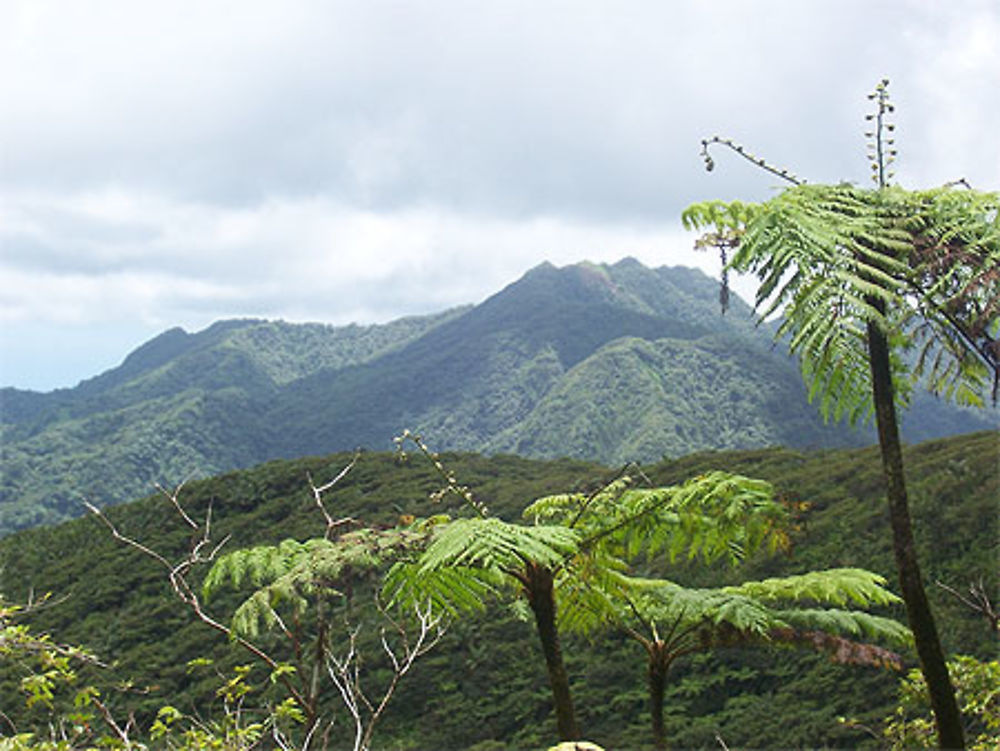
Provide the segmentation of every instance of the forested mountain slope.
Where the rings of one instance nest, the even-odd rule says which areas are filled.
[[[115,709],[135,708],[144,722],[165,702],[209,718],[217,681],[211,674],[190,673],[186,661],[211,654],[224,666],[248,659],[172,600],[164,572],[150,559],[116,541],[94,517],[13,534],[0,541],[0,589],[9,599],[24,601],[31,593],[54,592],[54,603],[37,613],[35,624],[66,641],[86,644],[116,666],[105,679],[133,678],[135,689]],[[668,734],[679,748],[718,748],[717,731],[731,747],[780,748],[857,747],[873,742],[864,733],[838,724],[839,715],[870,721],[895,704],[898,675],[888,670],[832,664],[826,655],[785,651],[725,650],[680,661],[673,670],[667,698]],[[378,747],[473,749],[534,749],[547,747],[555,736],[545,675],[532,627],[497,606],[487,616],[454,624],[445,642],[418,664],[392,705]],[[699,453],[646,466],[645,472],[655,484],[673,484],[712,469],[725,469],[770,480],[786,500],[805,503],[791,555],[751,561],[743,572],[668,563],[662,555],[650,569],[686,584],[712,586],[740,577],[757,578],[839,566],[860,566],[885,574],[895,588],[878,450],[865,448],[802,452],[786,449]],[[938,580],[959,589],[982,578],[988,591],[996,591],[1000,533],[996,511],[1000,488],[1000,433],[985,432],[919,444],[905,450],[917,538],[928,581]],[[322,535],[324,525],[308,491],[307,474],[320,481],[335,475],[351,457],[340,455],[275,462],[188,485],[180,496],[188,513],[200,519],[210,502],[214,510],[213,538],[232,535],[226,549]],[[644,748],[648,742],[644,657],[635,645],[608,634],[589,641],[567,638],[565,651],[584,733],[607,748]],[[496,514],[513,519],[533,497],[595,486],[611,476],[612,470],[582,461],[538,461],[509,456],[444,455],[445,462]],[[368,453],[327,498],[332,512],[378,524],[395,525],[400,514],[426,515],[456,508],[430,503],[427,494],[441,486],[432,466],[416,458],[401,464],[390,454]],[[190,532],[164,498],[153,498],[122,505],[107,512],[120,529],[172,559],[188,549]],[[995,657],[996,639],[983,620],[937,586],[930,588],[947,650]],[[0,686],[0,705],[22,724],[11,685]],[[235,600],[212,600],[212,610],[225,619]],[[269,684],[263,670],[254,684]]]
[[[378,326],[344,327],[245,320],[220,322],[194,335],[173,328],[134,351],[119,367],[70,389],[43,394],[7,389],[2,390],[2,478],[0,482],[0,533],[78,515],[83,498],[103,506],[147,494],[155,482],[169,484],[263,461],[363,447],[384,450],[404,427],[419,430],[441,448],[553,457],[568,456],[612,462],[656,459],[702,449],[788,445],[793,447],[859,445],[870,441],[870,433],[824,425],[808,401],[794,362],[772,341],[769,327],[755,328],[749,308],[737,299],[725,316],[719,314],[717,283],[697,271],[681,268],[650,269],[629,258],[614,265],[540,266],[478,306]],[[985,428],[996,415],[961,412],[924,396],[904,419],[904,436],[911,441]]]

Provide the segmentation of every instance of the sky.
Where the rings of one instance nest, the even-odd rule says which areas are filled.
[[[481,301],[540,263],[613,262],[629,255],[650,266],[689,264],[717,276],[718,258],[692,251],[694,236],[680,228],[680,213],[689,203],[710,198],[764,200],[782,188],[776,179],[719,148],[714,172],[707,173],[698,153],[703,136],[725,135],[812,182],[866,182],[865,96],[886,76],[896,111],[897,179],[904,187],[929,187],[962,177],[983,190],[1000,190],[1000,3],[995,0],[812,0],[490,1],[178,0],[0,0],[0,385],[45,391],[74,385],[120,363],[128,352],[169,327],[200,330],[218,319],[241,317],[370,324]],[[736,290],[752,295],[751,282],[740,281]]]

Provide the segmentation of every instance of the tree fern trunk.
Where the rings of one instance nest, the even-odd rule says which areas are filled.
[[[874,402],[884,474],[886,481],[894,552],[902,594],[924,677],[927,683],[934,713],[939,745],[947,749],[964,749],[963,726],[932,612],[924,589],[912,532],[892,383],[888,343],[885,334],[871,321],[867,326],[869,360],[871,368]]]
[[[648,685],[654,748],[658,751],[664,751],[668,748],[665,731],[663,711],[666,677],[669,666],[664,664],[657,653],[651,651],[649,655],[648,672]]]
[[[528,564],[527,569],[528,586],[526,587],[530,605],[533,611],[546,663],[546,667],[552,692],[559,736],[560,740],[578,740],[580,735],[576,720],[567,674],[563,662],[556,624],[556,609],[553,588],[553,573],[545,567]]]

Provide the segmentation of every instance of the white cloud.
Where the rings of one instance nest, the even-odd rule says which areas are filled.
[[[24,244],[26,254],[43,249],[68,249],[67,257],[45,269],[4,268],[8,282],[0,292],[0,316],[4,321],[41,320],[98,324],[133,314],[143,320],[207,323],[215,317],[247,314],[280,315],[346,322],[347,311],[367,310],[372,319],[383,320],[410,312],[424,312],[480,300],[544,259],[562,265],[582,260],[613,261],[630,254],[648,264],[699,264],[711,272],[717,265],[716,259],[689,250],[693,237],[679,231],[673,223],[613,225],[580,222],[559,217],[538,217],[522,220],[463,214],[438,207],[376,213],[326,199],[273,200],[254,208],[219,208],[105,191],[44,202],[44,220],[57,210],[69,219],[40,222],[38,199],[21,201],[6,211],[5,225],[14,229],[3,242],[15,248]],[[103,239],[91,251],[75,237],[81,226]],[[87,252],[88,267],[82,271],[72,261],[72,253]],[[115,239],[113,230],[124,227],[138,228]]]
[[[995,133],[1000,112],[1000,8],[994,1],[968,2],[961,13],[953,13],[934,3],[928,13],[932,23],[913,31],[910,37],[916,63],[910,88],[920,117],[910,119],[915,138],[909,141],[905,130],[902,137],[903,161],[901,171],[913,176],[915,185],[930,186],[965,177],[978,189],[997,190],[1000,186],[1000,142],[990,130]]]
[[[689,251],[691,239],[676,226],[683,205],[706,198],[765,199],[775,182],[727,154],[709,176],[697,154],[699,138],[719,131],[814,181],[866,180],[862,126],[867,91],[886,74],[899,109],[900,177],[906,185],[932,185],[964,175],[985,190],[1000,185],[1000,152],[995,132],[1000,113],[1000,10],[992,0],[919,0],[602,2],[598,0],[478,3],[449,0],[415,3],[308,0],[177,0],[173,2],[10,0],[0,7],[0,238],[0,318],[5,324],[5,369],[21,382],[15,338],[88,327],[117,342],[170,325],[203,326],[222,316],[251,315],[332,321],[376,321],[480,300],[540,262],[612,261],[630,254],[651,265],[686,263],[716,269],[716,259]],[[66,367],[61,383],[86,375]]]

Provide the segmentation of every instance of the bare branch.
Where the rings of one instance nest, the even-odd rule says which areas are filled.
[[[406,629],[401,623],[389,618],[390,623],[394,625],[400,635],[400,655],[395,654],[387,642],[384,629],[382,635],[382,645],[392,662],[394,669],[393,676],[378,706],[371,715],[363,749],[369,748],[371,737],[376,723],[387,706],[403,676],[409,671],[416,659],[431,650],[443,637],[445,630],[442,624],[442,617],[433,614],[429,601],[423,610],[418,604],[414,606],[414,614],[417,618],[418,632],[416,639],[411,647]],[[381,605],[377,603],[379,610],[386,614]]]
[[[93,514],[108,527],[114,539],[124,543],[136,549],[155,560],[165,567],[169,571],[173,572],[173,566],[161,555],[155,551],[136,541],[121,534],[111,521],[103,514],[103,512],[90,502],[84,501],[84,504],[92,514]]]
[[[190,478],[190,474],[172,491],[168,491],[158,482],[154,485],[159,492],[169,500],[186,523],[193,529],[197,530],[198,526],[183,509],[180,504],[178,498],[181,491],[184,486]]]
[[[322,500],[322,494],[334,487],[353,469],[362,454],[358,450],[352,459],[332,480],[321,486],[315,484],[310,474],[306,474],[316,505],[322,513],[326,522],[325,538],[330,540],[337,528],[346,524],[359,524],[357,520],[352,517],[345,517],[335,521],[331,516]]]
[[[357,649],[357,637],[360,630],[360,625],[348,629],[348,644],[346,653],[341,656],[331,654],[327,661],[327,672],[341,696],[342,702],[353,720],[355,728],[354,751],[367,751],[370,747],[374,730],[395,692],[400,681],[412,667],[415,661],[435,646],[445,633],[441,616],[434,615],[429,602],[426,607],[414,606],[414,614],[417,626],[415,637],[411,640],[411,634],[401,620],[392,617],[376,598],[376,607],[389,626],[382,629],[380,637],[382,647],[392,666],[392,675],[387,686],[382,691],[377,706],[363,690],[361,671],[361,656]],[[394,630],[399,636],[399,644],[393,649],[387,634]]]
[[[176,597],[191,610],[197,618],[210,627],[225,635],[268,666],[273,671],[278,671],[280,663],[261,648],[241,636],[206,612],[195,590],[187,580],[187,574],[195,564],[209,563],[229,538],[216,545],[208,556],[201,555],[199,550],[210,544],[211,504],[208,509],[201,539],[192,544],[185,556],[178,563],[171,563],[161,554],[136,540],[121,533],[111,520],[93,504],[85,502],[86,507],[108,528],[113,538],[141,552],[161,565],[167,572],[168,580]],[[299,705],[305,709],[309,706],[304,697],[284,672],[279,672],[282,683]],[[176,501],[177,493],[164,493],[169,498]],[[179,512],[185,516],[178,503],[173,503]]]
[[[134,747],[129,738],[129,733],[135,729],[135,716],[131,714],[123,727],[114,719],[113,715],[107,706],[95,696],[91,696],[91,701],[98,709],[105,724],[122,744],[122,748],[128,749]]]
[[[982,578],[968,586],[968,597],[948,585],[938,580],[935,581],[936,585],[955,597],[963,604],[975,612],[984,616],[990,624],[991,630],[995,632],[1000,631],[1000,611],[991,601]]]

